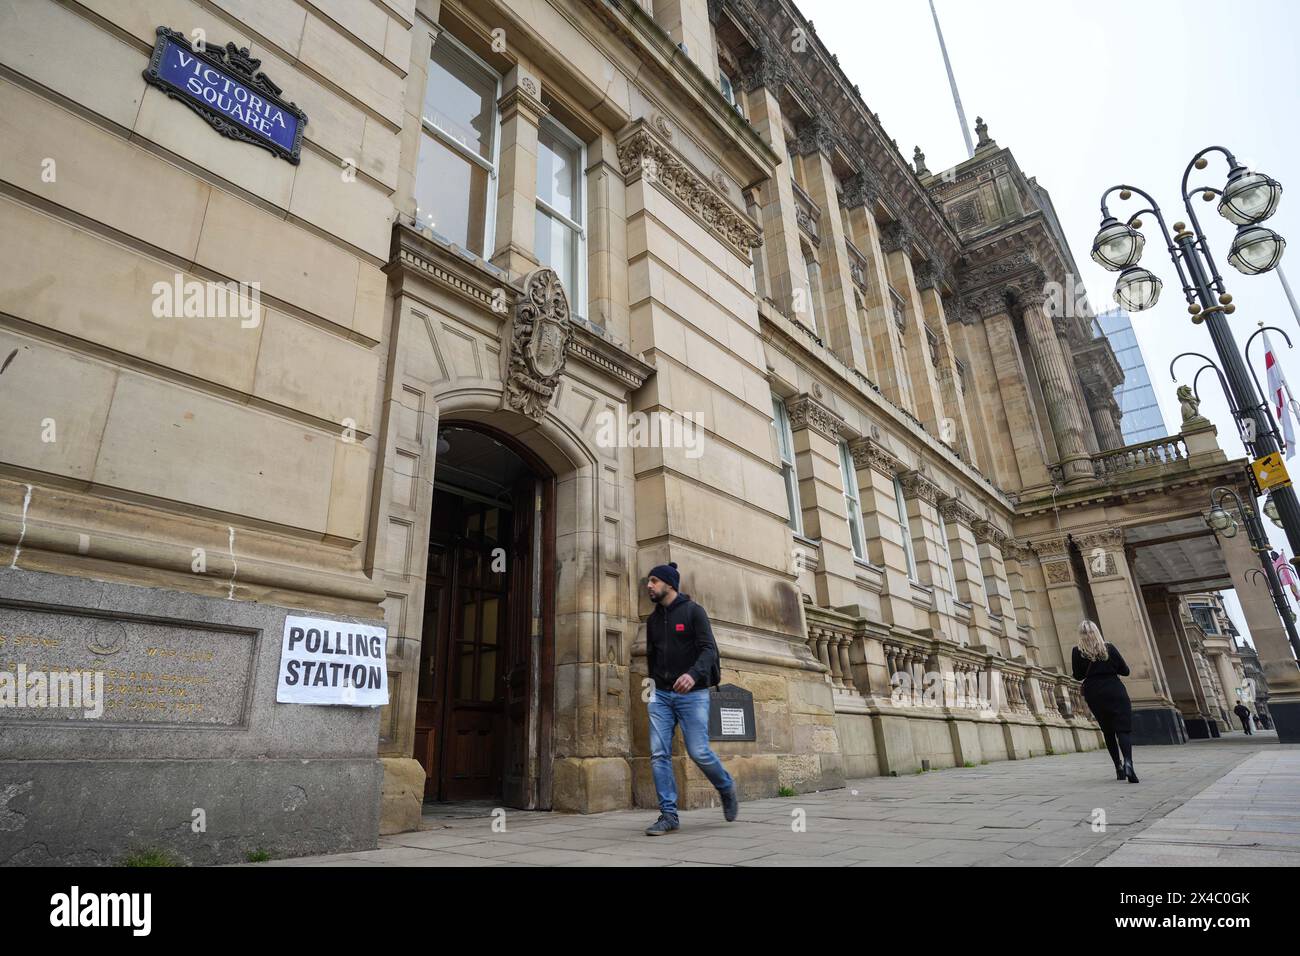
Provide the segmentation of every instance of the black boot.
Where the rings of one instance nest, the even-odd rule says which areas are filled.
[[[1124,774],[1125,774],[1129,783],[1134,784],[1139,782],[1138,778],[1135,773],[1131,760],[1126,760],[1123,767]]]
[[[1116,779],[1121,781],[1126,779],[1126,771],[1122,763],[1116,763],[1115,767],[1116,769]]]

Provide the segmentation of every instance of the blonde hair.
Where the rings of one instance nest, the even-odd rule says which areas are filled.
[[[1079,635],[1078,648],[1083,657],[1091,661],[1106,661],[1109,655],[1107,646],[1098,627],[1093,621],[1084,619],[1080,624],[1078,630]]]

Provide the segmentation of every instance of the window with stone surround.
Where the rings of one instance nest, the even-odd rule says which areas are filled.
[[[918,581],[918,573],[913,549],[912,538],[905,497],[900,480],[896,476],[893,481],[899,522],[902,530],[902,542],[905,553],[909,578],[913,581]]]
[[[719,73],[719,88],[725,100],[743,117],[745,116],[742,98],[730,75],[720,68]]]
[[[544,117],[538,129],[537,182],[535,252],[539,262],[555,270],[568,294],[572,313],[583,318],[586,312],[585,266],[586,254],[584,177],[585,161],[585,144],[551,117]]]
[[[889,290],[892,313],[897,327],[900,333],[905,332],[906,322],[906,317],[904,299],[891,287]]]
[[[421,119],[422,133],[415,181],[416,222],[477,256],[485,257],[491,248],[495,216],[495,199],[499,143],[497,101],[500,94],[500,77],[485,63],[444,30],[433,43]]]
[[[840,463],[847,517],[854,556],[861,561],[867,561],[865,549],[859,490],[851,453],[847,442],[841,441],[839,445]]]
[[[803,534],[802,514],[793,447],[793,436],[785,404],[779,396],[773,395],[773,426],[776,430],[781,467],[790,515],[788,523],[792,530],[799,535]]]

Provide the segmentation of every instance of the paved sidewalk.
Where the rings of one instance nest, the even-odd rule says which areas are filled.
[[[1300,746],[1278,744],[1274,734],[1239,735],[1179,746],[1135,748],[1139,785],[1118,781],[1105,751],[1053,756],[945,770],[906,777],[861,779],[840,790],[744,802],[738,820],[728,825],[717,808],[682,812],[682,829],[665,837],[647,838],[641,831],[657,817],[654,811],[621,811],[586,816],[507,810],[505,833],[493,833],[491,806],[445,807],[426,814],[422,831],[381,838],[378,850],[252,864],[262,866],[668,866],[680,865],[811,866],[1042,866],[1213,864],[1294,865],[1300,850]]]

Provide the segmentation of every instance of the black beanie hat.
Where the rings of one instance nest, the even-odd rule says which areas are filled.
[[[676,563],[669,562],[669,564],[656,566],[651,569],[648,576],[654,577],[669,585],[675,590],[679,590],[680,577]]]

